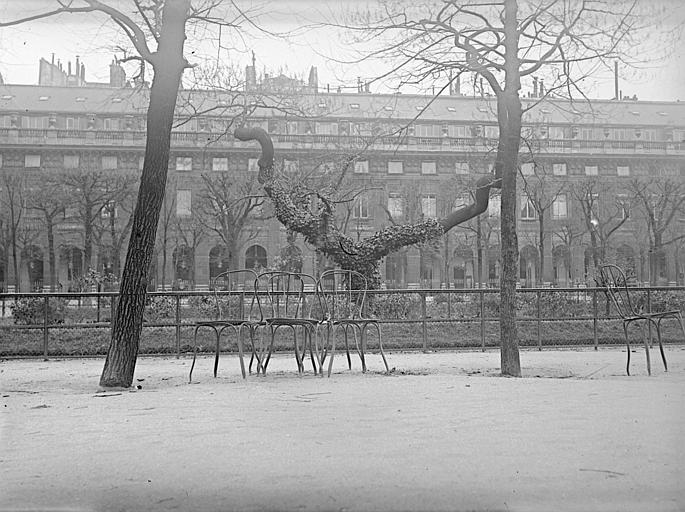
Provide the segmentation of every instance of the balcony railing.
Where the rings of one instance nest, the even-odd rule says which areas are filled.
[[[497,145],[497,139],[482,137],[446,137],[392,136],[309,134],[272,134],[275,146],[285,149],[295,147],[325,148],[369,145],[375,149],[392,147],[398,150],[415,150],[419,148],[428,151],[437,151],[452,150],[461,148],[466,151],[489,151]],[[144,146],[146,135],[145,131],[123,130],[80,130],[9,128],[0,128],[0,144],[37,144],[72,145],[77,141],[92,141],[105,146]],[[685,142],[655,141],[583,140],[577,139],[538,139],[531,143],[534,150],[545,153],[625,154],[629,155],[652,154],[677,155],[685,154]],[[248,143],[239,142],[231,136],[218,132],[172,132],[172,147],[203,147],[209,145],[216,147],[247,147]]]

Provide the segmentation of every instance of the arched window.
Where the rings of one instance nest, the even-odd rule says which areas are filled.
[[[30,291],[42,291],[43,289],[44,272],[43,253],[41,249],[34,245],[29,245],[24,251],[24,257],[27,262],[27,268],[30,287]]]
[[[262,246],[258,245],[252,245],[246,250],[245,255],[245,268],[250,269],[263,269],[267,267],[267,252]]]
[[[192,274],[193,262],[193,255],[191,250],[187,245],[182,245],[175,248],[173,252],[174,272],[175,270],[174,283],[173,288],[179,290],[184,290],[190,288]]]
[[[471,249],[467,247],[458,247],[453,253],[453,286],[456,288],[469,288],[473,286],[473,277],[472,273],[473,263],[473,254]]]
[[[386,258],[386,288],[403,288],[405,285],[405,279],[407,267],[407,258],[406,251],[400,251],[389,254]]]
[[[552,259],[553,267],[554,285],[567,286],[570,284],[571,276],[571,254],[567,245],[557,245],[552,250]]]
[[[536,248],[531,245],[524,246],[520,253],[520,280],[522,281],[522,285],[528,287],[532,287],[536,281],[536,273],[538,262],[538,253]]]
[[[437,255],[430,251],[421,251],[420,256],[420,278],[421,282],[420,286],[423,288],[432,288],[437,284],[439,287],[440,265],[440,259]]]
[[[227,248],[224,246],[217,245],[212,248],[209,253],[209,269],[210,287],[212,281],[220,274],[228,270],[230,266],[231,256]]]

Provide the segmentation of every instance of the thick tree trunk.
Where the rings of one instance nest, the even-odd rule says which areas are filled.
[[[149,268],[153,253],[157,226],[165,192],[170,148],[170,138],[176,101],[181,78],[185,64],[183,49],[189,0],[167,0],[164,10],[158,50],[152,63],[154,71],[147,117],[147,136],[144,163],[127,255],[124,266],[118,302],[113,322],[111,342],[100,381],[101,386],[114,387],[128,387],[132,384],[143,321]]]
[[[518,263],[518,246],[516,216],[516,178],[521,128],[521,104],[519,96],[520,85],[519,64],[518,58],[517,5],[516,0],[506,0],[504,18],[505,46],[505,87],[503,92],[498,95],[498,118],[500,133],[497,161],[502,173],[501,219],[502,257],[500,320],[501,350],[501,371],[503,375],[520,376],[521,372],[516,319],[516,290]]]
[[[291,231],[302,234],[306,242],[314,246],[318,254],[328,257],[342,268],[355,270],[363,274],[368,280],[369,286],[375,288],[380,285],[379,263],[381,259],[389,254],[409,245],[424,243],[442,236],[450,229],[463,222],[479,215],[487,210],[490,189],[497,181],[493,175],[483,177],[476,183],[475,203],[456,210],[443,219],[428,219],[411,225],[393,225],[383,229],[364,239],[354,240],[336,228],[332,218],[333,212],[322,203],[320,208],[315,212],[310,209],[308,204],[300,204],[294,200],[290,191],[280,178],[274,176],[273,165],[273,144],[268,134],[262,128],[238,128],[234,134],[238,140],[256,140],[261,144],[262,154],[258,162],[259,168],[259,181],[274,205],[277,219]]]

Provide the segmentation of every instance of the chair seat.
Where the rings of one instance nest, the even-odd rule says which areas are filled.
[[[675,315],[678,316],[682,313],[678,310],[670,310],[672,311],[654,312],[648,313],[646,312],[639,315],[627,316],[624,321],[647,320],[645,319],[666,317]]]
[[[265,322],[270,325],[292,325],[307,326],[316,325],[319,321],[315,319],[294,318],[278,317],[272,318],[266,318]]]
[[[235,326],[242,325],[260,325],[260,322],[258,321],[239,319],[224,319],[222,320],[210,320],[197,322],[195,325],[198,326],[227,326],[231,325]]]

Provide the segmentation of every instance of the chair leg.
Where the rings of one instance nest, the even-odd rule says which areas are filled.
[[[646,360],[648,373],[651,377],[651,365],[649,349],[649,343],[652,340],[648,340],[649,335],[645,336],[644,328],[642,324],[640,324],[645,350]],[[650,320],[647,320],[648,324],[649,324]],[[651,331],[650,329],[650,333],[651,335]]]
[[[317,363],[315,359],[314,353],[313,339],[316,334],[313,327],[304,327],[304,334],[305,344],[304,349],[306,352],[307,339],[309,344],[310,358],[315,374],[319,374],[319,370],[317,367]],[[325,359],[325,347],[322,347],[322,355],[321,364],[323,364],[323,359]],[[318,343],[315,339],[314,343]],[[303,354],[304,357],[304,351]]]
[[[343,330],[344,335],[344,339],[346,354],[348,365],[348,369],[351,370],[351,359],[349,350],[348,335],[348,329],[351,328],[354,330],[354,327],[350,327],[349,325],[340,326]]]
[[[659,319],[656,323],[657,334],[657,338],[659,346],[660,352],[664,366],[664,369],[666,373],[668,370],[662,340],[660,326],[661,318],[659,318]]]
[[[332,370],[334,354],[335,352],[335,348],[336,336],[335,327],[332,328],[333,334],[332,340],[331,342],[330,359],[329,361],[327,374],[328,378],[330,378]],[[330,339],[330,330],[327,330],[328,339]],[[349,353],[348,356],[349,358]]]
[[[244,361],[244,352],[243,348],[242,339],[243,326],[241,325],[237,330],[237,341],[238,347],[239,359],[241,370],[242,376],[245,380],[246,376]],[[251,333],[252,328],[249,328]]]
[[[623,326],[627,349],[627,357],[626,372],[629,377],[630,375],[630,366],[631,352],[629,340],[628,335],[628,323],[624,321]]]
[[[386,369],[386,373],[390,372],[389,368],[383,348],[382,341],[382,337],[380,325],[377,323],[374,322],[367,324],[368,327],[372,325],[376,328],[378,336],[379,350],[384,363]]]
[[[193,358],[189,374],[189,383],[192,383],[192,375],[196,361],[197,351],[198,350],[197,343],[197,334],[199,327],[200,326],[197,326],[194,331],[193,353]]]

